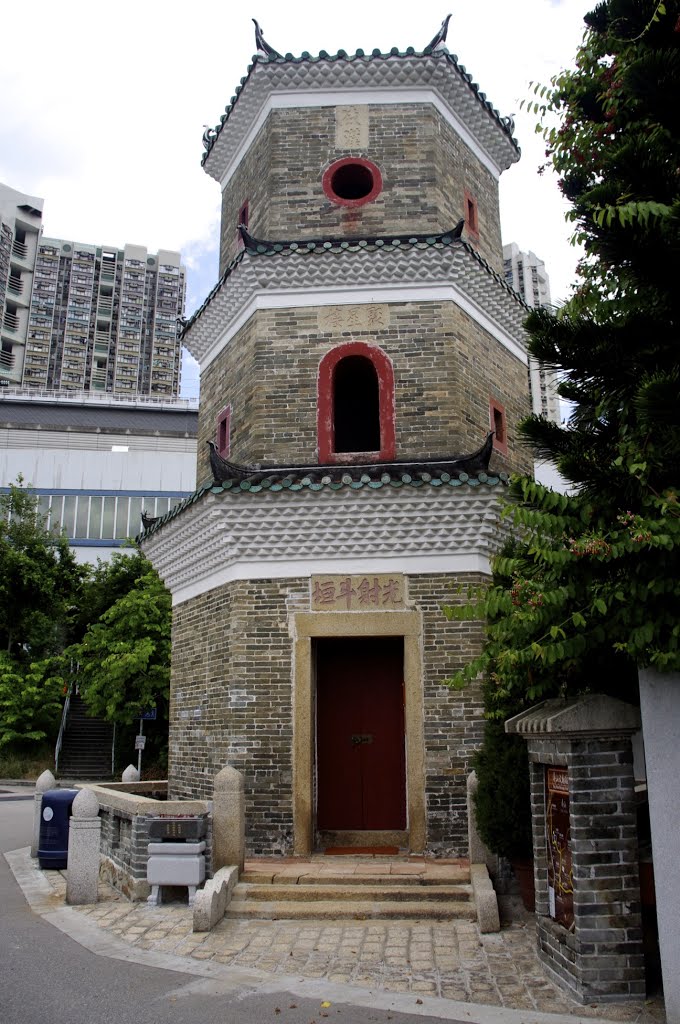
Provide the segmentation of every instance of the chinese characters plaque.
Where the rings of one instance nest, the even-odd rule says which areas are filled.
[[[550,916],[567,928],[571,927],[574,921],[572,863],[570,843],[569,798],[568,773],[566,769],[546,767],[546,833],[548,857],[548,889],[550,909]]]
[[[343,149],[367,149],[369,145],[369,111],[367,105],[339,105],[336,109],[336,148]]]
[[[350,332],[356,330],[368,331],[381,329],[389,326],[389,309],[387,304],[372,303],[360,305],[340,305],[321,307],[318,312],[319,329],[324,332]]]
[[[403,610],[406,605],[404,576],[399,574],[384,574],[345,576],[311,576],[311,607],[313,611],[348,611]]]

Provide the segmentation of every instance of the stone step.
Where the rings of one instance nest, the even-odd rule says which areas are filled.
[[[416,901],[424,903],[448,901],[465,902],[471,900],[472,890],[471,885],[429,885],[416,889],[411,885],[354,885],[346,880],[338,884],[323,883],[319,879],[317,884],[295,884],[297,885],[239,883],[234,890],[234,900],[253,900],[274,902],[293,901],[348,901],[352,902],[379,901],[383,902]]]
[[[225,917],[235,919],[280,920],[362,920],[369,919],[476,920],[475,904],[453,900],[446,902],[430,902],[418,900],[385,900],[367,901],[353,900],[289,901],[271,901],[232,899]]]
[[[248,866],[240,877],[240,882],[261,885],[311,885],[378,886],[434,886],[467,884],[471,881],[469,867],[448,866],[424,876],[415,873],[407,874],[381,872],[377,866],[375,871],[358,873],[328,870],[316,872],[304,867],[298,869],[254,868]]]

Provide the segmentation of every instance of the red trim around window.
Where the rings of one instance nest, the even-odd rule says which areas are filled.
[[[359,207],[374,200],[381,193],[383,186],[382,175],[376,164],[366,159],[355,157],[351,157],[338,160],[331,164],[325,171],[322,178],[322,187],[325,194],[334,204],[349,207]],[[372,187],[362,196],[358,198],[345,198],[337,194],[333,186],[333,180],[338,171],[353,167],[361,169],[372,178]]]
[[[230,450],[230,431],[231,405],[226,405],[220,412],[217,417],[216,426],[216,444],[219,455],[224,458],[228,457]]]
[[[328,352],[321,360],[318,377],[317,426],[319,463],[350,463],[360,461],[372,462],[393,461],[396,453],[394,375],[391,361],[384,351],[378,347],[361,342],[350,342],[340,345]],[[340,453],[335,452],[334,420],[334,374],[339,361],[352,356],[367,358],[374,366],[378,380],[380,435],[380,450],[376,452]]]
[[[494,431],[494,438],[493,445],[494,449],[506,455],[508,454],[507,428],[507,423],[505,407],[494,398],[490,398],[489,406],[490,408],[490,429]]]
[[[477,200],[467,188],[464,191],[465,214],[464,212],[467,233],[475,238],[479,238],[479,228],[478,207]]]

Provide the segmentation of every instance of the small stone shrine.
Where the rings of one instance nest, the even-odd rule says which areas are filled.
[[[483,730],[481,688],[451,691],[443,681],[480,649],[481,624],[447,622],[441,605],[466,599],[462,589],[488,579],[490,554],[499,546],[498,500],[509,472],[530,470],[528,453],[516,444],[516,425],[531,409],[522,324],[527,310],[503,278],[498,188],[500,173],[520,158],[511,119],[501,117],[445,43],[445,26],[423,50],[282,56],[258,35],[258,52],[216,127],[204,133],[203,169],[222,187],[221,279],[185,327],[182,340],[202,366],[197,492],[160,520],[146,520],[142,545],[172,592],[174,608],[169,783],[172,798],[210,796],[213,777],[227,764],[244,774],[247,848],[249,855],[302,854],[329,847],[382,846],[456,856],[467,852],[466,780]]]
[[[506,732],[522,735],[527,741],[530,764],[538,954],[549,974],[581,1002],[625,999],[646,994],[639,878],[636,802],[631,737],[640,727],[640,709],[603,695],[592,694],[575,700],[549,700],[506,721]]]

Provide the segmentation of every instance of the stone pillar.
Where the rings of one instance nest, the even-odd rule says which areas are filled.
[[[244,780],[242,774],[233,768],[227,766],[221,770],[215,778],[213,802],[212,861],[213,874],[223,867],[237,866],[240,874],[243,870],[245,853],[245,813]]]
[[[678,886],[678,824],[680,820],[680,745],[678,741],[680,722],[680,673],[659,673],[652,670],[643,670],[639,672],[641,708],[647,779],[660,953],[667,1024],[680,1024],[680,972],[678,968],[680,957],[680,890]]]
[[[485,864],[492,873],[497,869],[497,857],[490,851],[481,838],[477,829],[476,810],[474,799],[478,786],[478,781],[475,770],[468,775],[467,786],[468,834],[469,858],[471,864]]]
[[[531,772],[531,794],[539,958],[550,975],[581,1002],[621,1000],[645,995],[645,981],[639,879],[636,805],[631,736],[639,727],[639,710],[612,698],[595,694],[576,700],[549,700],[505,722],[507,732],[522,734],[527,741]]]
[[[69,830],[67,873],[66,902],[72,905],[88,904],[97,902],[97,892],[99,875],[101,822],[97,797],[91,790],[83,789],[78,794],[73,802]]]
[[[44,793],[56,787],[56,781],[54,776],[51,771],[45,770],[39,777],[36,783],[34,798],[33,825],[32,841],[30,851],[30,857],[36,858],[39,845],[39,841],[42,797]]]

